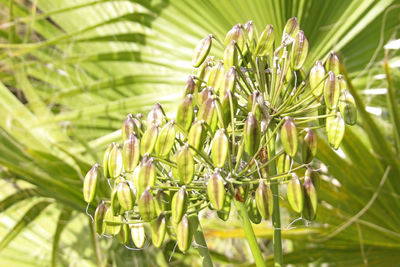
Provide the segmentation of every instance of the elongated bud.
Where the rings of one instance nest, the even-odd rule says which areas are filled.
[[[317,137],[315,133],[309,128],[307,128],[305,129],[306,133],[303,143],[302,152],[302,158],[304,163],[310,163],[311,161],[315,156],[317,152]]]
[[[217,215],[221,220],[226,221],[229,219],[230,212],[231,208],[231,196],[229,194],[225,194],[225,198],[223,208],[221,210],[217,211]]]
[[[237,75],[236,69],[235,67],[231,67],[227,72],[225,76],[223,85],[220,90],[219,93],[220,98],[223,98],[225,94],[229,91],[234,92],[237,78],[238,73]]]
[[[152,241],[153,245],[158,248],[161,247],[162,244],[164,240],[166,231],[166,222],[165,213],[163,212],[158,216],[156,220],[155,220],[151,223]]]
[[[215,118],[217,118],[217,115],[215,99],[211,97],[212,98],[208,98],[201,106],[198,113],[197,118],[199,120],[204,120],[211,128],[213,125],[213,121],[214,123]]]
[[[296,155],[298,147],[298,143],[297,130],[294,122],[292,118],[288,117],[285,117],[285,122],[282,127],[281,130],[281,141],[286,153],[290,156],[293,157]]]
[[[110,178],[110,174],[109,170],[108,165],[110,154],[112,150],[115,145],[115,143],[110,143],[105,151],[103,158],[103,169],[104,175],[106,178]]]
[[[118,235],[121,229],[121,216],[114,216],[112,211],[110,206],[110,208],[108,208],[104,216],[104,221],[106,226],[105,226],[108,233],[113,236]]]
[[[320,187],[321,179],[319,173],[311,168],[312,167],[308,167],[305,173],[305,179],[311,179],[312,183],[317,191],[318,191]]]
[[[228,126],[231,121],[232,118],[230,117],[232,116],[231,111],[231,107],[230,98],[232,101],[233,111],[234,113],[237,109],[238,103],[238,99],[231,91],[227,91],[223,97],[222,98],[221,104],[224,122],[224,126]]]
[[[271,189],[268,187],[262,179],[261,178],[257,189],[255,193],[255,198],[258,210],[262,218],[266,220],[272,215],[273,203],[273,198]]]
[[[224,80],[224,73],[225,75],[224,68],[224,64],[222,61],[218,61],[217,63],[211,70],[207,80],[207,86],[210,86],[217,92],[222,85]]]
[[[186,184],[190,184],[192,181],[194,177],[194,170],[195,164],[192,152],[189,149],[187,145],[184,145],[178,154],[177,159],[177,173],[179,178],[182,183]]]
[[[153,158],[149,158],[145,155],[140,165],[140,168],[138,174],[138,180],[137,193],[139,197],[140,197],[147,187],[151,187],[155,185],[156,175],[156,168],[153,162],[154,160]]]
[[[207,100],[212,97],[213,93],[213,89],[211,87],[207,87],[203,89],[199,94],[198,103],[197,103],[199,108],[200,107],[201,107],[203,103]]]
[[[123,224],[122,226],[121,224],[121,229],[118,235],[117,234],[117,239],[119,240],[121,244],[125,244],[125,245],[129,243],[129,241],[130,233],[129,228],[127,224]]]
[[[123,124],[121,134],[122,132],[122,139],[123,141],[127,139],[131,133],[135,133],[136,134],[138,133],[137,126],[135,122],[132,114],[128,114]]]
[[[172,219],[173,223],[178,224],[181,220],[183,215],[186,213],[188,205],[189,199],[187,191],[185,186],[182,186],[174,195],[172,199],[171,207]]]
[[[157,140],[155,149],[157,154],[163,157],[167,156],[171,150],[175,142],[176,131],[175,128],[175,121],[171,120],[173,121],[168,122],[161,130]]]
[[[154,199],[152,195],[149,190],[150,189],[146,189],[141,196],[139,200],[138,206],[139,208],[139,212],[143,221],[148,222],[149,222],[156,217],[155,206]]]
[[[325,70],[321,61],[317,60],[315,66],[310,70],[309,79],[310,87],[314,96],[319,97],[323,93],[324,85],[323,79],[324,79],[326,73]]]
[[[83,187],[83,191],[84,199],[87,203],[91,203],[93,200],[96,194],[97,183],[98,177],[98,169],[99,165],[95,163],[86,175],[84,179]]]
[[[138,139],[134,134],[135,133],[131,133],[127,139],[125,140],[122,151],[123,162],[124,170],[127,172],[131,172],[135,169],[138,164],[140,156],[140,143]]]
[[[196,93],[197,93],[196,83],[192,75],[189,75],[186,81],[184,91],[185,92],[184,95],[185,96],[189,94],[194,95]]]
[[[279,174],[283,174],[288,172],[290,169],[291,160],[290,156],[285,153],[279,156],[277,160],[277,169]]]
[[[252,223],[257,224],[259,224],[261,221],[261,216],[258,210],[256,200],[254,196],[252,195],[247,199],[246,203],[246,207],[249,219],[250,219]]]
[[[327,80],[325,81],[324,90],[324,97],[325,103],[328,109],[335,109],[339,99],[340,91],[339,84],[335,75],[333,71],[329,71]]]
[[[357,110],[355,102],[353,96],[346,90],[342,90],[341,95],[339,101],[339,109],[346,124],[352,125],[356,124],[357,120]]]
[[[308,41],[303,31],[299,30],[297,35],[292,49],[291,62],[291,67],[295,70],[299,70],[303,65],[306,59],[308,52],[308,50],[309,46]]]
[[[176,119],[178,124],[184,129],[187,131],[189,130],[193,120],[194,114],[193,100],[193,96],[189,94],[185,97],[181,103],[178,108],[177,115]]]
[[[192,58],[192,66],[196,68],[200,66],[203,63],[207,56],[211,48],[212,42],[212,35],[210,34],[201,40],[197,45],[194,51]]]
[[[200,150],[201,145],[202,147],[202,142],[205,136],[204,123],[205,123],[204,120],[200,120],[202,121],[198,121],[193,124],[189,132],[188,139],[188,144],[195,148],[196,150]],[[196,155],[196,153],[197,152],[193,151],[194,155]]]
[[[225,47],[227,47],[229,43],[233,40],[236,41],[237,44],[239,48],[242,52],[243,54],[245,47],[245,35],[241,24],[237,24],[228,32],[225,38],[224,43]]]
[[[222,177],[218,171],[215,171],[211,176],[208,182],[207,187],[207,192],[209,200],[215,210],[222,210],[224,206],[225,196],[226,193],[223,180]]]
[[[250,20],[245,23],[243,27],[245,32],[247,35],[247,41],[250,48],[253,42],[254,34],[254,28],[253,21]]]
[[[287,195],[290,206],[295,212],[300,213],[302,212],[304,204],[304,199],[303,188],[300,181],[298,176],[296,174],[292,173],[292,177],[288,184],[287,189]]]
[[[117,187],[117,192],[118,200],[121,206],[124,210],[128,211],[132,210],[135,203],[135,201],[136,197],[134,192],[127,181],[126,181],[119,183]]]
[[[345,128],[345,123],[340,113],[341,112],[337,112],[335,117],[328,117],[326,121],[326,128],[329,144],[336,150],[338,149],[344,136]]]
[[[153,123],[154,124],[160,125],[163,123],[164,113],[164,112],[160,104],[158,103],[156,103],[148,114],[147,119],[147,125],[149,129]]]
[[[252,112],[250,112],[247,119],[245,123],[243,135],[244,136],[244,140],[245,150],[248,155],[253,156],[257,151],[259,147],[261,138],[261,133],[260,128],[258,122],[256,118]]]
[[[334,73],[336,76],[340,74],[340,61],[338,55],[333,51],[332,50],[329,54],[329,55],[326,62],[326,69],[329,73],[329,71],[335,72]]]
[[[214,137],[212,142],[211,155],[213,162],[216,167],[221,168],[224,166],[229,153],[229,142],[227,137],[223,128],[220,128],[216,133]]]
[[[143,223],[138,223],[136,224],[130,225],[131,235],[132,240],[136,248],[143,248],[146,239],[144,225]]]
[[[157,124],[153,124],[145,131],[141,140],[141,144],[140,149],[141,155],[143,155],[147,153],[152,153],[154,149],[157,140],[159,129],[159,128]]]
[[[257,90],[256,90],[249,96],[248,100],[247,105],[248,110],[254,114],[257,120],[260,120],[261,118],[261,109],[259,104],[258,103],[257,98],[262,94]]]
[[[261,34],[260,39],[257,45],[255,54],[257,55],[255,56],[266,56],[271,50],[274,43],[275,37],[275,36],[272,24],[268,24],[265,28]]]
[[[100,235],[104,234],[105,230],[105,225],[104,221],[105,215],[107,209],[103,201],[101,201],[97,207],[95,211],[94,217],[94,221],[95,231]]]
[[[314,186],[311,179],[306,177],[303,185],[304,191],[304,206],[303,213],[302,213],[305,219],[310,220],[314,220],[316,216],[317,210],[318,201],[316,188]]]
[[[189,249],[191,244],[192,240],[193,233],[191,228],[187,213],[182,218],[182,220],[177,224],[176,229],[176,236],[179,250],[184,253]]]
[[[112,149],[109,156],[108,163],[108,170],[111,178],[115,178],[119,177],[122,171],[123,167],[123,160],[121,151],[119,147],[119,145],[114,145]]]
[[[123,211],[119,202],[118,197],[117,191],[118,187],[115,187],[112,189],[110,201],[111,203],[111,208],[110,206],[113,215],[115,216],[119,215],[124,212]]]
[[[285,45],[291,44],[295,39],[296,35],[298,34],[299,28],[298,22],[296,17],[291,17],[287,22],[284,28],[283,36],[282,40],[282,44]]]
[[[235,43],[235,41],[231,41],[225,49],[224,51],[224,55],[223,60],[224,66],[226,71],[233,66],[236,66],[238,57],[236,48]]]
[[[157,215],[160,215],[162,212],[167,211],[171,209],[171,201],[170,197],[167,193],[162,190],[159,190],[156,195],[155,198],[155,207]]]

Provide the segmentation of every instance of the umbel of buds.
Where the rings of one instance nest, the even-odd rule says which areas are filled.
[[[271,188],[278,185],[287,187],[287,206],[307,220],[314,220],[317,215],[318,200],[317,195],[321,182],[318,173],[313,170],[318,149],[317,137],[325,132],[329,143],[335,149],[339,149],[345,130],[345,124],[354,125],[358,118],[355,103],[340,72],[340,60],[335,52],[329,53],[325,62],[317,60],[314,66],[306,59],[310,48],[305,33],[300,29],[296,18],[290,18],[280,37],[272,25],[265,26],[260,36],[256,36],[257,30],[252,22],[234,25],[228,33],[220,38],[224,43],[214,41],[215,36],[207,35],[195,48],[192,61],[194,75],[190,75],[183,90],[184,94],[177,107],[176,118],[167,117],[160,104],[155,104],[147,116],[129,114],[122,124],[121,138],[105,148],[102,165],[95,164],[86,175],[83,185],[84,200],[89,204],[97,206],[94,216],[95,229],[98,234],[118,235],[122,244],[143,248],[146,240],[151,240],[156,247],[162,246],[164,240],[170,238],[177,241],[178,247],[184,254],[191,246],[193,231],[191,218],[208,209],[225,222],[231,214],[231,203],[242,203],[249,219],[255,224],[273,217],[277,197]],[[208,55],[213,45],[224,46],[220,59]],[[100,185],[106,178],[111,189],[109,196],[100,191]]]

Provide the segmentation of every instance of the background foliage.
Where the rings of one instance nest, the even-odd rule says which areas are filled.
[[[310,43],[310,53],[305,67],[311,67],[317,59],[324,59],[331,49],[338,51],[353,83],[352,91],[358,104],[360,121],[358,127],[346,130],[345,140],[339,153],[333,152],[325,142],[319,141],[319,157],[327,166],[320,194],[320,207],[317,222],[304,227],[305,222],[300,220],[291,225],[294,229],[284,231],[287,262],[305,264],[310,262],[343,265],[369,265],[392,266],[399,261],[400,217],[397,211],[400,207],[400,168],[398,144],[400,120],[397,109],[399,102],[399,50],[389,50],[389,69],[393,80],[387,80],[382,64],[385,44],[390,40],[399,39],[399,1],[388,0],[320,1],[231,1],[51,0],[0,0],[1,23],[0,28],[0,161],[1,168],[0,237],[0,266],[42,266],[51,264],[89,266],[108,263],[117,266],[136,264],[167,265],[174,243],[167,244],[163,250],[130,251],[109,240],[98,241],[91,230],[81,192],[82,177],[110,142],[119,139],[119,128],[126,113],[146,112],[156,101],[172,113],[175,101],[181,97],[186,75],[191,73],[190,61],[192,51],[198,41],[209,32],[221,37],[235,24],[252,19],[260,32],[268,22],[281,32],[287,19],[296,15]],[[228,227],[208,217],[202,219],[215,260],[240,264],[252,261],[248,251],[240,252],[243,243],[233,237],[244,237],[235,220]],[[265,223],[255,228],[266,254],[270,253],[271,226]],[[176,252],[170,262],[191,265],[192,259]],[[232,253],[225,253],[220,244],[229,244]],[[222,50],[216,45],[211,53],[221,54]],[[291,219],[287,215],[283,225],[289,225]],[[196,257],[197,251],[191,250],[189,255]]]

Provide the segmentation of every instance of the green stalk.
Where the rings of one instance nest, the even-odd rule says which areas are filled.
[[[259,247],[257,243],[256,237],[255,235],[245,207],[243,202],[241,202],[235,199],[234,202],[236,208],[238,212],[242,222],[245,235],[253,256],[254,258],[255,263],[257,267],[261,267],[265,266],[265,263],[263,258]]]
[[[189,219],[191,223],[192,230],[194,234],[194,239],[198,246],[198,248],[197,248],[201,258],[202,264],[203,267],[212,267],[213,265],[211,258],[203,232],[198,218],[198,214],[194,214],[189,216]]]
[[[273,208],[272,219],[274,230],[273,238],[274,250],[274,255],[275,267],[279,267],[283,266],[283,257],[282,246],[281,227],[280,216],[279,193],[279,187],[278,182],[270,185],[273,196]],[[275,153],[275,140],[273,137],[267,145],[268,147],[268,154],[270,158],[274,157]],[[276,167],[276,162],[272,160],[269,166],[269,176],[273,176],[277,174]]]

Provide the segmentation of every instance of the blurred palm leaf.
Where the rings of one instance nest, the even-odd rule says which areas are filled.
[[[4,114],[0,119],[0,164],[4,170],[4,176],[30,183],[30,193],[18,191],[8,198],[7,207],[33,197],[43,197],[55,200],[61,205],[51,208],[59,211],[71,209],[83,213],[85,206],[81,194],[82,176],[109,142],[119,139],[119,133],[114,131],[119,128],[124,114],[131,112],[145,112],[155,101],[160,101],[167,110],[173,110],[174,101],[180,97],[185,75],[191,72],[190,61],[192,50],[198,40],[210,32],[223,39],[224,33],[237,23],[252,19],[260,31],[265,24],[272,23],[277,31],[281,32],[287,19],[296,15],[311,44],[311,51],[306,66],[310,67],[318,58],[324,58],[331,49],[339,50],[358,89],[368,88],[371,73],[380,74],[382,69],[376,68],[376,60],[382,58],[381,47],[394,34],[399,21],[396,11],[395,1],[306,1],[202,1],[176,1],[58,0],[51,1],[39,0],[29,3],[13,0],[0,0],[1,10],[9,15],[0,27],[0,114]],[[321,145],[321,157],[324,161],[335,162],[339,159],[328,148]],[[383,164],[371,174],[365,169],[359,170],[363,177],[382,177],[387,165]],[[325,185],[321,198],[328,202],[334,197]],[[62,233],[55,230],[65,228],[54,223],[55,239],[63,243]],[[346,211],[345,215],[351,214],[364,204],[363,199],[356,202],[359,206],[345,207],[354,210]],[[383,109],[386,104],[371,97],[367,100]],[[341,223],[343,217],[330,221],[321,214],[321,218],[334,225]],[[215,44],[212,53],[221,54],[222,48]],[[337,177],[348,173],[331,170],[332,175]],[[342,160],[348,168],[353,170],[350,162]],[[366,166],[370,167],[374,159],[373,154]],[[376,186],[377,181],[370,181],[369,186]],[[394,175],[391,170],[387,181]],[[14,218],[17,222],[24,214]],[[9,234],[1,233],[1,239]],[[368,145],[363,152],[370,151]],[[55,243],[54,248],[61,247]]]

